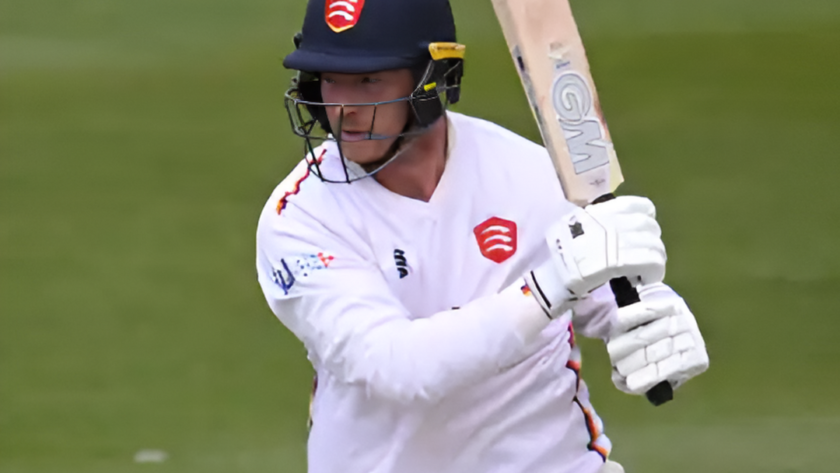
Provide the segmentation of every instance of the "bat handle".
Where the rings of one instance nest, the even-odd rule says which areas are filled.
[[[611,288],[619,308],[627,306],[640,301],[640,297],[638,292],[626,277],[623,277],[610,280]],[[646,396],[649,402],[655,406],[659,406],[673,399],[673,386],[666,380],[661,382],[647,391]],[[602,196],[593,201],[593,205],[615,199],[614,195],[610,193]]]

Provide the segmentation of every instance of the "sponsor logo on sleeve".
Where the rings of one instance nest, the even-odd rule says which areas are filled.
[[[517,224],[514,222],[497,217],[492,217],[475,227],[474,232],[481,254],[485,257],[497,263],[502,263],[515,254],[517,247]]]
[[[325,19],[328,25],[334,32],[339,33],[347,30],[353,27],[358,23],[362,10],[364,6],[365,0],[326,0],[325,11]]]
[[[272,274],[274,283],[277,285],[283,290],[285,295],[288,295],[295,282],[295,278],[284,258],[280,260],[281,266],[282,267],[273,269]]]
[[[274,268],[272,275],[274,282],[288,295],[295,282],[302,278],[308,277],[316,271],[327,269],[334,260],[333,256],[324,252],[320,252],[316,254],[300,255],[295,257],[283,258],[280,261],[280,268]]]

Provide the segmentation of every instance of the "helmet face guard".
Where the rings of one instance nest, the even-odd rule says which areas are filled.
[[[292,85],[285,95],[285,104],[294,134],[304,139],[306,159],[312,172],[325,182],[348,183],[373,175],[395,159],[410,145],[411,139],[426,132],[443,114],[449,104],[458,102],[460,95],[460,84],[463,73],[463,46],[457,45],[461,57],[433,58],[420,73],[420,78],[414,91],[408,96],[389,101],[366,103],[324,103],[321,96],[320,75],[300,71],[292,81]],[[342,150],[341,134],[333,133],[327,114],[328,107],[340,108],[338,127],[343,122],[345,107],[373,107],[372,119],[365,140],[396,140],[388,152],[377,161],[369,165],[362,166],[347,159]],[[406,128],[397,135],[380,135],[373,133],[378,108],[400,102],[409,103],[410,116]],[[334,175],[327,175],[315,155],[316,144],[325,141],[335,141],[339,151],[342,170]]]

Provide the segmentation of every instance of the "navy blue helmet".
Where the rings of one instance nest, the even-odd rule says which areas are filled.
[[[296,41],[298,48],[284,59],[285,68],[311,72],[362,73],[413,67],[430,61],[429,45],[433,43],[456,43],[456,34],[454,21],[448,0],[310,0],[308,5],[302,31]]]
[[[371,172],[357,173],[361,178],[375,173],[399,154],[399,150],[411,137],[423,133],[442,116],[447,105],[459,101],[465,47],[457,43],[454,21],[449,0],[309,0],[302,31],[295,36],[295,50],[283,60],[284,67],[299,71],[284,98],[294,133],[304,138],[307,150],[314,151],[313,140],[336,140],[327,117],[326,107],[348,105],[378,107],[386,103],[352,104],[324,104],[321,95],[320,73],[360,74],[406,68],[411,70],[416,82],[414,91],[408,96],[395,100],[409,102],[411,113],[408,123],[393,147],[393,155],[382,157],[383,164]],[[326,181],[334,181],[322,174],[316,159],[312,156],[311,163],[314,173]],[[345,176],[337,182],[349,182],[356,179],[350,175],[342,153],[342,160],[345,164]],[[367,139],[382,139],[395,138],[374,135],[372,123]]]

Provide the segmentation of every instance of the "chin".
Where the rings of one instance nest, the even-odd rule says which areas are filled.
[[[342,143],[342,151],[346,159],[360,165],[364,165],[377,162],[390,152],[390,143],[381,141],[368,140],[360,142]]]

